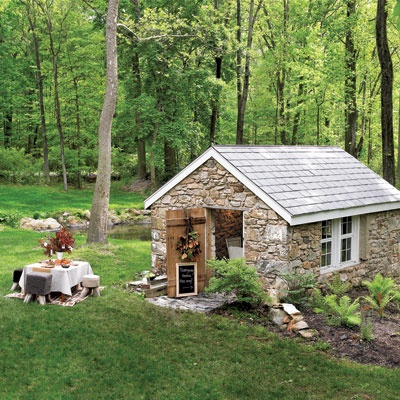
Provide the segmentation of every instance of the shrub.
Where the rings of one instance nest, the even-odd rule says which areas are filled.
[[[207,263],[208,267],[213,271],[213,276],[210,278],[209,285],[205,290],[206,292],[219,293],[234,293],[236,296],[238,304],[239,303],[255,306],[259,305],[268,298],[262,289],[262,284],[255,269],[247,265],[244,259],[241,258],[237,259],[208,260]]]
[[[40,170],[38,162],[31,156],[25,153],[24,149],[8,148],[0,148],[0,180],[5,183],[13,183],[17,184],[24,183],[28,183],[34,178],[37,184],[37,178],[34,173]]]
[[[13,228],[17,228],[19,225],[20,219],[22,218],[22,214],[20,212],[16,211],[10,210],[6,212],[0,210],[0,224],[1,224],[12,227]]]
[[[398,297],[398,294],[394,287],[394,283],[393,279],[389,278],[384,278],[379,272],[372,282],[367,281],[363,281],[363,284],[368,287],[369,295],[363,297],[368,302],[371,307],[377,311],[379,316],[382,318],[384,314],[384,310],[391,301]]]

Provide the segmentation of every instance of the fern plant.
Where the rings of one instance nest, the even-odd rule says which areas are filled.
[[[350,282],[342,282],[341,278],[340,278],[339,274],[335,273],[332,282],[328,283],[327,284],[327,289],[330,293],[335,294],[339,297],[341,297],[350,290],[351,286]]]
[[[380,318],[384,317],[384,310],[394,299],[398,297],[398,294],[394,287],[394,280],[388,277],[384,278],[379,272],[372,281],[364,281],[363,284],[368,288],[369,294],[363,298],[368,302],[371,307],[377,311]]]
[[[323,296],[319,292],[318,299],[318,306],[313,310],[318,313],[324,313],[328,323],[335,325],[358,326],[361,324],[361,316],[359,298],[356,299],[352,302],[349,296],[343,296],[339,297],[335,294]]]
[[[285,294],[281,302],[291,303],[297,306],[308,305],[311,290],[316,286],[316,275],[310,272],[300,273],[296,271],[293,271],[286,274],[282,274],[281,278],[285,280],[288,286],[288,290],[281,290]]]

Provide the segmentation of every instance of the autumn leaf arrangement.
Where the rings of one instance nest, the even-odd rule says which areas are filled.
[[[186,230],[184,235],[180,235],[178,240],[176,244],[176,249],[180,255],[179,257],[182,261],[185,260],[190,260],[197,256],[197,255],[201,253],[200,243],[199,238],[199,233],[193,229],[192,224],[192,218],[187,216],[186,221]]]
[[[67,231],[65,228],[61,228],[60,230],[55,233],[55,236],[46,235],[46,237],[39,240],[40,245],[44,250],[44,254],[50,257],[56,252],[66,252],[70,254],[75,244],[74,238],[71,232]]]

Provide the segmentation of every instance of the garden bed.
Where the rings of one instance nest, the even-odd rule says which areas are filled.
[[[359,327],[351,328],[344,326],[332,326],[328,324],[322,314],[317,314],[310,308],[299,307],[309,327],[317,331],[318,335],[310,339],[301,339],[298,334],[283,330],[268,319],[268,310],[263,307],[258,310],[257,315],[244,314],[243,309],[239,311],[233,303],[212,312],[229,317],[239,316],[242,322],[245,318],[247,323],[264,325],[268,331],[276,333],[281,336],[295,339],[314,344],[316,349],[325,351],[337,358],[349,359],[359,363],[388,367],[400,367],[400,315],[398,306],[390,305],[385,311],[385,316],[381,320],[374,311],[368,311],[368,317],[371,323],[373,340],[362,340]],[[368,294],[362,290],[355,290],[347,294],[353,299]],[[243,314],[248,317],[243,318]]]
[[[389,305],[385,310],[385,314],[382,319],[373,311],[368,311],[368,317],[372,326],[373,339],[369,341],[362,340],[359,327],[354,328],[350,328],[343,326],[331,326],[327,324],[323,315],[314,313],[311,309],[302,310],[303,315],[309,326],[319,332],[319,336],[315,340],[329,344],[330,351],[335,356],[341,358],[347,358],[360,363],[370,364],[389,367],[400,367],[400,315],[398,305]],[[348,294],[353,299],[367,294],[367,291],[355,290]]]

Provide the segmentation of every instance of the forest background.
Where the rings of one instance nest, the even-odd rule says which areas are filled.
[[[150,179],[154,188],[169,179],[212,144],[332,145],[344,148],[378,173],[382,174],[381,68],[376,43],[377,4],[385,5],[387,13],[387,41],[393,65],[393,104],[394,146],[400,143],[400,101],[399,52],[400,38],[396,16],[392,13],[397,1],[341,0],[196,0],[121,0],[118,21],[118,101],[113,123],[112,140],[112,164],[114,177],[121,179]],[[84,178],[97,173],[97,132],[104,95],[106,66],[104,33],[107,0],[3,0],[0,6],[0,181],[10,183],[37,183],[40,176],[44,183],[63,177],[65,190],[71,184],[82,188]]]

